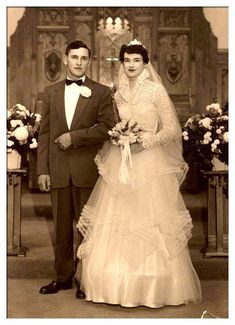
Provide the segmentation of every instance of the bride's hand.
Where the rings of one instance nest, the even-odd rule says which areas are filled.
[[[133,154],[138,153],[144,150],[144,148],[141,143],[135,143],[130,145],[131,153]]]

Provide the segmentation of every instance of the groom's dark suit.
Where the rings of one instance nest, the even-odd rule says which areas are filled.
[[[94,160],[95,156],[105,140],[108,139],[108,130],[112,128],[115,123],[111,95],[109,88],[93,81],[86,76],[84,84],[91,92],[90,96],[86,98],[80,94],[70,128],[69,130],[66,120],[64,99],[65,87],[65,81],[61,81],[56,84],[46,88],[43,105],[42,119],[38,143],[38,175],[50,175],[52,194],[52,206],[55,225],[55,264],[57,281],[66,281],[72,277],[74,269],[73,260],[73,235],[72,226],[73,218],[78,219],[84,204],[85,204],[98,177],[98,172]],[[53,141],[63,134],[70,132],[72,144],[67,150],[63,150]]]

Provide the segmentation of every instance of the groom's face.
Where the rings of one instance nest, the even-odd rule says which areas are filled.
[[[67,74],[69,78],[73,79],[77,79],[83,77],[85,74],[90,61],[89,54],[88,50],[85,48],[80,47],[82,48],[76,49],[71,49],[69,53],[67,53],[69,54],[64,56],[64,64],[66,65],[67,69]]]

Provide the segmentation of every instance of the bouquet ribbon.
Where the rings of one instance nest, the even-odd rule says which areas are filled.
[[[127,184],[130,180],[128,169],[128,167],[127,165],[129,161],[130,167],[132,167],[132,159],[129,140],[128,138],[123,145],[121,147],[121,163],[119,171],[119,179],[122,183]]]

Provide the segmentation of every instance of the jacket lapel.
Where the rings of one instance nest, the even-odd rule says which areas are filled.
[[[63,127],[64,128],[68,130],[68,127],[66,119],[65,111],[64,96],[65,88],[65,84],[64,80],[60,82],[55,89],[55,103],[56,109],[60,118],[61,123]]]
[[[87,77],[86,78],[84,84],[84,86],[88,87],[91,91],[91,96],[87,97],[87,98],[83,96],[80,94],[76,107],[74,115],[72,120],[71,127],[70,129],[72,130],[74,128],[84,112],[87,105],[90,101],[93,94],[93,84],[92,80]]]

